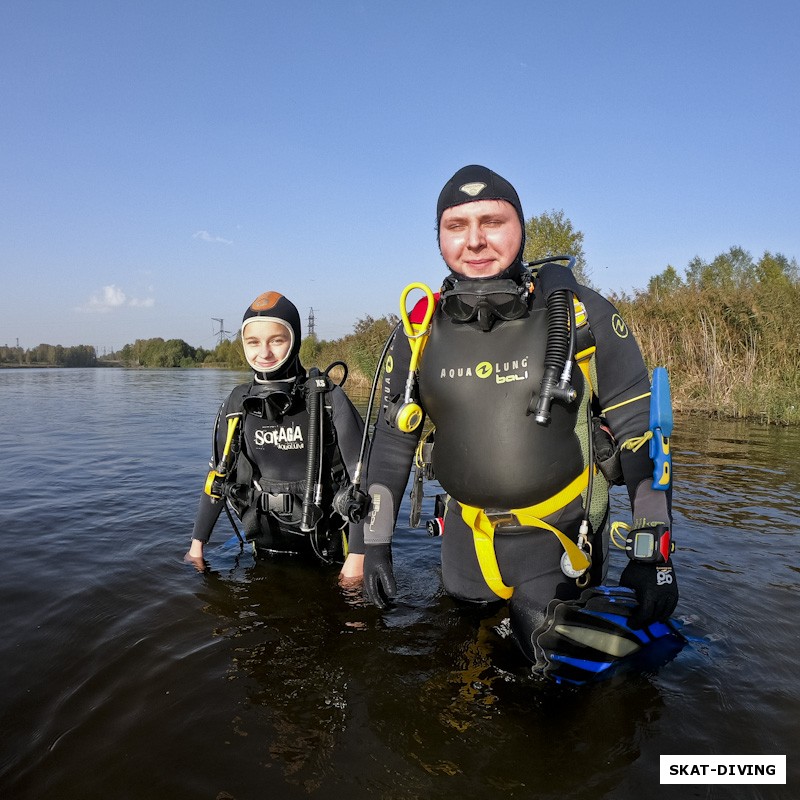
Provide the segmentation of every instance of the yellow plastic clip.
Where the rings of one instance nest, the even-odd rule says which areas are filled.
[[[416,372],[421,354],[430,331],[430,324],[435,308],[435,304],[433,292],[425,283],[411,283],[401,292],[400,305],[401,317],[405,334],[408,339],[411,350],[411,357],[404,395],[403,404],[397,413],[396,424],[401,431],[409,433],[415,430],[421,422],[423,415],[422,409],[413,399],[413,390]],[[420,290],[425,294],[427,301],[427,306],[422,323],[411,323],[407,307],[407,297],[413,290]]]

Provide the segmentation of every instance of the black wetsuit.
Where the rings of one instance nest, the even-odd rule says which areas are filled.
[[[309,437],[309,415],[303,397],[298,393],[288,410],[273,420],[250,413],[244,414],[241,438],[235,438],[241,447],[229,486],[232,505],[242,521],[248,539],[254,542],[257,554],[284,553],[317,556],[321,547],[327,554],[326,560],[341,561],[343,555],[341,529],[344,523],[331,511],[330,504],[336,484],[352,476],[358,458],[363,428],[362,419],[342,389],[335,385],[322,399],[329,411],[323,411],[324,433],[322,506],[326,513],[313,534],[301,531],[299,526],[306,483],[307,457]],[[288,391],[301,378],[287,381],[254,382],[236,387],[222,405],[217,418],[213,462],[215,466],[226,445],[227,416],[241,411],[245,398],[264,394],[266,388],[275,387]],[[204,491],[201,495],[192,535],[194,539],[207,543],[223,507],[223,500],[213,501]],[[348,552],[363,553],[362,526],[352,526],[348,538]]]
[[[543,298],[535,290],[530,312],[520,320],[496,321],[490,331],[481,331],[476,323],[454,323],[437,307],[419,367],[419,403],[436,428],[432,464],[437,478],[448,495],[441,554],[444,588],[452,597],[477,603],[498,600],[481,571],[471,527],[463,520],[460,503],[493,511],[501,518],[506,510],[531,506],[555,495],[585,470],[586,405],[553,403],[551,423],[542,427],[526,411],[531,397],[539,391],[547,333],[547,312]],[[649,425],[649,377],[637,343],[613,305],[591,289],[580,287],[579,298],[585,307],[596,350],[596,384],[593,388],[595,410],[601,412],[618,443],[644,434]],[[514,519],[495,527],[494,550],[503,582],[514,589],[509,602],[512,622],[528,631],[535,627],[548,600],[573,598],[580,592],[574,580],[566,577],[559,566],[564,549],[555,535],[540,528],[522,527]],[[383,388],[383,406],[376,425],[367,467],[367,486],[383,485],[391,496],[395,521],[422,427],[407,435],[387,423],[387,405],[404,390],[410,359],[408,340],[399,329],[390,348]],[[622,451],[621,464],[635,517],[668,520],[669,496],[651,489],[653,465],[646,446],[636,452]],[[543,519],[575,541],[583,512],[581,495]],[[590,581],[600,583],[605,573],[604,546],[595,542]],[[365,525],[365,544],[386,544],[392,536],[385,526],[371,527],[369,519]],[[585,381],[576,367],[572,382],[582,395]]]

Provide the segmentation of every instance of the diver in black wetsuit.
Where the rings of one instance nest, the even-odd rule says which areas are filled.
[[[607,570],[608,524],[608,483],[594,473],[591,508],[585,508],[589,478],[589,439],[600,418],[620,444],[621,475],[628,489],[635,525],[647,529],[671,524],[671,492],[652,489],[653,465],[646,447],[624,447],[648,431],[650,383],[637,343],[614,307],[597,293],[576,283],[566,268],[548,264],[532,275],[522,263],[525,223],[518,195],[512,185],[486,167],[470,166],[458,171],[441,191],[437,209],[440,252],[451,272],[444,281],[420,359],[416,402],[435,427],[432,470],[447,494],[441,557],[444,589],[456,599],[481,603],[508,599],[511,627],[523,652],[532,662],[536,658],[531,638],[551,599],[573,600],[584,587],[601,583]],[[365,547],[364,584],[368,598],[381,607],[396,594],[391,554],[391,537],[422,427],[403,433],[403,388],[412,357],[408,339],[398,329],[386,360],[382,405],[371,446],[366,474],[371,502],[364,528]],[[630,623],[633,628],[670,617],[679,595],[670,557],[660,564],[632,560],[622,574],[621,584],[634,590],[639,604]],[[554,313],[550,304],[565,288],[577,314],[561,328],[575,327],[577,346],[566,360],[578,365],[571,378],[572,394],[543,399],[551,370],[549,344]],[[410,315],[418,323],[428,306],[424,299]]]
[[[298,310],[288,299],[275,291],[261,294],[245,311],[241,331],[245,357],[255,373],[252,382],[235,387],[217,415],[212,469],[200,499],[187,560],[204,569],[203,549],[226,502],[231,503],[257,556],[285,554],[313,556],[323,562],[343,563],[342,579],[361,579],[363,566],[363,543],[360,526],[351,526],[348,538],[343,520],[330,508],[334,492],[352,476],[359,453],[363,429],[362,419],[342,389],[324,375],[310,378],[299,359],[301,332]],[[310,506],[307,499],[308,475],[315,483],[321,475],[321,500]],[[317,402],[318,424],[311,429],[312,402]],[[321,393],[314,392],[314,385],[323,388]]]

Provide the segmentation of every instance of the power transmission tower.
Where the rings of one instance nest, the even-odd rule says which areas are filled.
[[[224,320],[221,318],[212,318],[212,321],[219,323],[219,331],[214,331],[214,335],[218,337],[218,345],[222,343],[229,336],[230,332],[225,330],[224,329]]]
[[[309,312],[307,330],[307,335],[315,338],[315,330],[314,311],[312,306]]]

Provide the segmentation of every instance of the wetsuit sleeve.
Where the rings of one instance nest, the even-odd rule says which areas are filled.
[[[207,543],[211,537],[211,533],[222,510],[222,501],[212,502],[211,498],[203,492],[200,497],[192,533],[192,538]]]
[[[379,485],[384,498],[391,500],[391,509],[382,508],[381,513],[377,515],[374,501],[364,524],[364,539],[366,544],[384,544],[391,541],[400,505],[408,480],[415,451],[424,426],[424,419],[413,433],[404,433],[389,423],[387,414],[390,404],[403,396],[411,358],[410,345],[399,328],[395,333],[388,352],[382,385],[382,400],[371,443],[365,471],[365,484],[374,500],[374,490]]]
[[[332,418],[333,424],[336,431],[337,444],[349,478],[353,479],[360,452],[364,425],[362,418],[344,391],[340,387],[335,387],[331,394]],[[364,554],[363,525],[349,523],[348,547],[349,553]]]
[[[349,477],[353,478],[359,456],[364,425],[362,418],[349,398],[341,388],[336,386],[331,393],[332,419],[334,427],[336,431],[337,443]]]
[[[191,537],[205,543],[209,541],[214,527],[223,509],[223,501],[214,502],[203,490],[200,496]],[[227,433],[226,416],[229,404],[231,400],[231,394],[219,409],[215,422],[213,445],[210,464],[216,465],[224,448]]]
[[[601,411],[618,443],[643,435],[649,429],[650,378],[635,337],[615,307],[596,292],[584,290],[580,298],[586,305],[590,327],[596,343],[596,362],[597,384],[595,388]],[[649,456],[648,446],[644,445],[635,452],[624,448],[621,453],[621,464],[634,519],[642,518],[670,523],[671,492],[652,490],[653,463]]]

